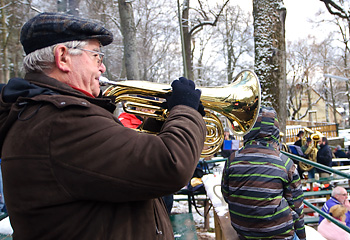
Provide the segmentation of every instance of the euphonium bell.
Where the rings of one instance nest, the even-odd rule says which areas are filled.
[[[234,134],[242,136],[250,131],[257,119],[261,101],[260,86],[259,80],[254,72],[249,70],[244,70],[238,74],[233,82],[227,86],[198,88],[202,92],[200,100],[205,108],[206,114],[204,118],[207,128],[207,133],[204,150],[202,152],[202,157],[208,156],[212,155],[219,150],[224,140],[223,127],[220,117],[223,116],[228,120],[228,126]],[[145,81],[130,80],[126,81],[110,81],[106,79],[100,79],[101,84],[107,84],[111,85],[102,93],[105,96],[113,97],[116,103],[122,102],[124,111],[132,114],[155,118],[159,120],[165,120],[167,116],[167,110],[162,107],[166,95],[171,93],[171,87],[166,84],[162,84]],[[148,99],[144,97],[153,97],[158,100]]]

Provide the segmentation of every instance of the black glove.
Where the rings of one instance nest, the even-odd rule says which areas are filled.
[[[183,77],[180,77],[179,80],[174,80],[171,85],[172,87],[172,91],[171,95],[166,97],[168,109],[171,110],[174,106],[179,105],[185,105],[193,108],[197,110],[199,110],[201,92],[197,89],[195,89],[195,85],[194,82]]]
[[[206,113],[205,112],[204,107],[201,101],[200,101],[198,109],[197,109],[200,114],[204,117]]]
[[[164,123],[164,121],[157,120],[153,118],[149,118],[151,117],[147,118],[144,122],[144,123],[142,127],[142,129],[153,132],[160,132],[162,127]]]

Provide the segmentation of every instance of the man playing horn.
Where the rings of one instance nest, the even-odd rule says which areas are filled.
[[[113,41],[112,33],[95,22],[59,13],[42,13],[31,19],[21,29],[21,40],[25,53],[24,66],[26,73],[25,78],[13,78],[2,89],[0,101],[0,136],[2,148],[1,154],[4,183],[4,193],[9,215],[14,232],[13,239],[104,239],[174,239],[170,220],[161,197],[177,191],[187,184],[193,173],[201,154],[206,133],[206,127],[199,110],[201,94],[192,81],[182,78],[173,82],[171,96],[167,98],[167,105],[170,112],[159,133],[155,135],[138,132],[123,126],[113,114],[115,106],[111,101],[100,97],[99,78],[107,70],[102,61],[104,55],[100,49]]]

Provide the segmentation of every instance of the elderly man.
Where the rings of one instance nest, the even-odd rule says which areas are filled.
[[[280,153],[279,146],[279,125],[276,112],[273,108],[265,107],[261,107],[258,118],[253,128],[248,134],[244,136],[244,147],[232,154],[226,163],[223,175],[222,186],[222,192],[226,202],[228,203],[231,217],[231,225],[234,227],[241,239],[286,239],[290,240],[306,238],[303,217],[303,193],[300,178],[292,160]]]
[[[332,190],[331,198],[330,199],[326,201],[321,210],[329,214],[329,211],[331,207],[335,205],[340,204],[346,207],[348,211],[347,211],[346,215],[346,219],[345,221],[347,226],[350,227],[350,211],[349,213],[350,208],[350,204],[348,198],[348,194],[345,188],[338,186]],[[320,214],[319,221],[319,225],[324,218]]]
[[[173,232],[167,212],[161,197],[175,192],[188,183],[198,162],[204,143],[206,128],[201,114],[198,110],[200,105],[200,91],[196,90],[193,82],[184,78],[172,82],[173,90],[171,96],[167,97],[167,105],[170,112],[158,135],[141,133],[125,127],[120,122],[113,114],[115,106],[111,101],[100,97],[99,78],[106,68],[102,61],[103,55],[100,47],[110,44],[113,39],[112,33],[98,24],[91,21],[59,13],[42,13],[31,19],[21,29],[21,42],[27,55],[24,60],[25,78],[12,78],[2,90],[0,101],[0,136],[2,148],[1,154],[4,183],[5,198],[12,226],[14,230],[13,239],[124,239],[174,239]],[[150,125],[158,127],[155,123]]]

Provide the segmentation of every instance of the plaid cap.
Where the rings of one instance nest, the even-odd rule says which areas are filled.
[[[47,12],[39,14],[25,23],[21,30],[20,40],[23,46],[25,53],[28,54],[36,50],[50,46],[55,44],[70,41],[79,40],[98,39],[103,46],[110,44],[113,40],[113,34],[99,24],[89,20],[62,13],[50,13]]]
[[[259,113],[257,120],[254,125],[250,132],[246,135],[244,137],[244,142],[251,141],[251,140],[264,141],[268,141],[279,142],[279,124],[276,111],[271,107],[261,107]]]

